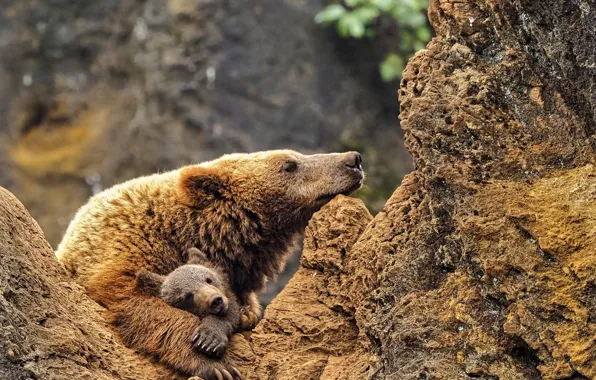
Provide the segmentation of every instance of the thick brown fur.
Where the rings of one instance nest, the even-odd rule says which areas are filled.
[[[302,233],[312,214],[337,194],[347,194],[359,187],[363,179],[359,155],[355,152],[307,156],[290,150],[226,155],[218,160],[182,168],[171,172],[138,178],[113,187],[95,196],[77,213],[56,253],[61,261],[87,290],[91,297],[109,309],[126,344],[157,357],[185,373],[194,374],[201,368],[191,344],[192,334],[201,321],[195,315],[172,307],[155,297],[148,297],[136,288],[135,275],[142,268],[164,275],[186,262],[188,248],[199,247],[210,261],[228,275],[232,291],[238,296],[241,306],[247,305],[253,314],[261,314],[255,293],[263,288],[268,278],[275,277],[284,267],[287,254]],[[225,357],[214,364],[227,365]]]
[[[239,304],[235,295],[230,289],[228,277],[219,267],[212,265],[198,248],[191,248],[188,253],[189,259],[187,264],[177,268],[165,276],[143,269],[136,274],[136,282],[137,288],[144,291],[149,295],[158,297],[168,304],[189,312],[201,318],[210,315],[222,316],[227,315],[235,331],[239,329],[241,320]],[[220,302],[216,304],[212,303],[216,298]]]
[[[218,267],[209,262],[204,254],[196,248],[191,248],[188,253],[189,259],[186,265],[179,267],[165,277],[142,268],[137,274],[137,288],[151,296],[159,297],[167,304],[189,312],[202,319],[201,324],[197,327],[193,341],[197,347],[201,347],[207,355],[219,357],[223,355],[231,334],[239,330],[242,322],[240,306],[234,293],[230,290],[228,277]],[[216,297],[221,302],[216,305],[211,303]],[[218,331],[214,331],[213,324],[219,327]]]

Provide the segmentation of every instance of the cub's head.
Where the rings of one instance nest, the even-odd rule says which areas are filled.
[[[242,205],[244,209],[273,220],[290,223],[295,223],[309,217],[322,206],[338,194],[349,194],[361,187],[364,177],[362,166],[362,158],[358,152],[306,155],[290,150],[278,150],[246,154],[236,154],[226,155],[216,160],[198,165],[186,167],[182,170],[179,185],[184,198],[190,203],[200,207],[220,202],[228,202]]]
[[[189,251],[189,259],[188,264],[179,267],[165,277],[143,269],[137,273],[137,288],[158,297],[171,306],[185,310],[198,316],[204,316],[209,314],[218,315],[225,315],[228,310],[228,299],[226,295],[227,284],[224,276],[220,275],[217,271],[202,264],[206,263],[206,259],[200,250],[192,247]]]

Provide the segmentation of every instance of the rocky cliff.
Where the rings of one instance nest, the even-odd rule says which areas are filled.
[[[400,92],[402,126],[415,167],[374,219],[360,201],[340,196],[316,214],[307,229],[300,271],[266,311],[265,318],[252,334],[235,337],[231,351],[248,379],[297,379],[589,379],[596,378],[596,117],[595,106],[596,58],[595,3],[583,1],[431,1],[430,18],[438,36],[408,63]],[[50,289],[32,295],[51,300],[59,294],[44,284],[61,277],[49,255],[36,273],[21,279],[21,289]],[[35,228],[18,239],[40,242],[35,247],[12,249],[14,237],[1,236],[3,259],[22,263],[31,252],[49,249]],[[22,320],[2,324],[4,331],[29,334],[34,339],[43,322],[25,305]],[[2,368],[21,370],[28,356],[3,348]],[[103,337],[89,352],[99,352],[102,345],[113,344],[126,355],[100,324],[96,324]],[[7,232],[28,218],[7,215]],[[145,365],[136,378],[149,378],[156,369]],[[4,291],[1,305],[15,305],[15,297]],[[118,368],[118,363],[107,358],[102,368]],[[18,272],[6,271],[3,278],[20,278]],[[127,365],[136,366],[143,358],[131,358]],[[60,373],[55,367],[44,366],[48,373]],[[57,315],[59,321],[71,318],[66,313]],[[42,342],[41,351],[51,352]]]
[[[122,346],[103,320],[101,307],[87,297],[81,287],[71,282],[66,271],[57,261],[51,248],[39,226],[15,197],[4,189],[0,189],[0,378],[7,380],[46,379],[108,379],[167,378],[167,372],[163,368],[152,366],[149,360],[138,355]]]
[[[596,6],[594,2],[468,1],[432,0],[429,15],[438,36],[408,63],[400,89],[401,117],[407,146],[415,162],[415,171],[407,176],[380,213],[371,221],[350,248],[337,243],[347,225],[354,229],[346,234],[356,236],[365,217],[351,219],[345,216],[363,211],[361,205],[341,199],[313,218],[307,236],[301,270],[266,312],[265,320],[252,335],[256,378],[292,379],[299,369],[302,378],[457,379],[596,379],[596,214],[596,100],[594,90],[596,82]],[[296,310],[311,311],[302,301],[324,311],[296,317]],[[345,334],[335,334],[348,323],[351,328]]]

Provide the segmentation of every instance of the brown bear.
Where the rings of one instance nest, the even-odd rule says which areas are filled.
[[[137,287],[149,294],[160,298],[169,305],[185,310],[201,318],[209,314],[227,318],[235,332],[242,326],[241,311],[236,295],[230,289],[229,281],[226,274],[219,268],[213,265],[199,249],[193,247],[188,250],[188,260],[186,264],[177,268],[165,276],[143,269],[137,273]]]
[[[268,278],[275,277],[284,267],[287,254],[301,235],[313,213],[338,194],[349,194],[360,187],[364,178],[361,163],[361,156],[357,152],[305,155],[287,149],[246,154],[230,154],[213,161],[188,166],[169,172],[139,178],[117,185],[94,196],[79,211],[69,226],[55,255],[84,287],[92,298],[107,308],[112,315],[125,344],[159,358],[178,370],[191,375],[204,367],[204,361],[199,360],[191,339],[198,334],[218,336],[225,343],[229,326],[217,316],[208,315],[201,319],[191,313],[172,307],[158,298],[140,292],[136,286],[136,273],[143,268],[159,274],[167,274],[186,262],[188,248],[195,247],[201,249],[212,263],[220,267],[229,277],[231,288],[251,316],[260,316],[261,311],[255,293],[262,289]],[[221,360],[212,362],[213,368],[231,370],[231,364],[225,354]]]
[[[238,331],[241,325],[241,311],[235,295],[230,290],[227,277],[219,268],[212,266],[203,253],[195,247],[188,250],[188,263],[163,276],[142,268],[137,274],[137,288],[153,296],[158,297],[168,304],[191,313],[203,319],[206,315],[216,315],[230,323],[230,333]],[[193,342],[203,348],[205,353],[217,356],[222,356],[228,342],[221,343],[216,337],[195,335]],[[224,369],[219,370],[210,368],[210,362],[206,361],[203,372],[197,371],[193,374],[205,378],[214,376],[218,378],[232,378],[231,374]],[[232,368],[234,374],[240,378],[240,373],[236,368]]]

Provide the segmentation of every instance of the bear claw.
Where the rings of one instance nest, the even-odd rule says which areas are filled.
[[[244,311],[243,309],[242,322],[242,329],[245,330],[252,330],[258,324],[259,320],[259,319],[258,315],[249,310],[245,309]]]
[[[224,334],[205,326],[200,325],[195,332],[192,339],[193,347],[202,353],[213,356],[214,355],[219,357],[223,355],[228,344],[228,337]]]
[[[218,380],[234,380],[234,377],[228,371],[224,369],[219,370],[217,369],[213,369],[214,373]]]
[[[222,368],[222,372],[226,380],[234,380],[234,378],[232,376],[227,370],[223,369]]]

